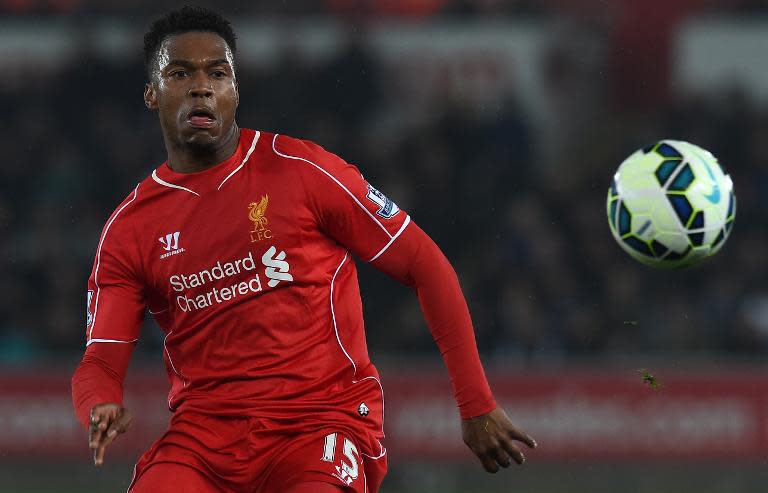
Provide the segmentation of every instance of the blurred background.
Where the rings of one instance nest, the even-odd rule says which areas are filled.
[[[254,2],[220,0],[198,3],[218,9],[232,21],[238,36],[239,125],[311,139],[359,166],[367,179],[398,203],[435,239],[456,267],[472,312],[481,353],[497,396],[515,422],[540,440],[526,466],[491,477],[462,445],[447,376],[412,292],[362,264],[360,270],[370,352],[381,373],[387,399],[386,427],[391,469],[381,492],[682,493],[768,492],[768,284],[768,205],[768,2],[753,0],[293,0]],[[170,1],[0,0],[0,107],[4,116],[0,143],[0,492],[125,492],[136,457],[161,433],[167,421],[161,331],[148,320],[132,364],[127,385],[127,404],[138,412],[134,430],[118,444],[102,470],[92,468],[84,432],[75,423],[69,399],[69,378],[83,352],[87,281],[101,228],[115,206],[166,157],[156,116],[143,106],[142,36],[155,16],[183,4]],[[620,162],[636,149],[661,138],[689,140],[713,152],[733,177],[738,203],[736,226],[723,251],[705,265],[682,271],[656,271],[633,262],[612,240],[604,213],[607,187]],[[642,379],[645,370],[662,382],[657,390]]]

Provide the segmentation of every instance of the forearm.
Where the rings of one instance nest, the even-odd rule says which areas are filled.
[[[479,357],[470,314],[453,267],[434,243],[417,225],[412,224],[387,252],[373,263],[379,269],[413,288],[416,292],[429,329],[441,353],[451,378],[455,398],[463,419],[481,415],[493,410],[496,406]]]
[[[71,387],[73,403],[77,419],[84,427],[88,429],[91,409],[96,405],[109,402],[122,404],[123,398],[123,384],[127,369],[135,344],[105,343],[96,343],[88,346],[82,359],[71,380]]]
[[[415,287],[427,324],[439,348],[451,378],[455,398],[461,414],[464,419],[484,414],[493,410],[496,406],[479,357],[474,331],[466,302],[461,292],[456,274],[445,257],[439,251],[428,254],[430,269],[418,269]]]

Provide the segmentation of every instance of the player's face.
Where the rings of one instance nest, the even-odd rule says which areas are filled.
[[[154,75],[152,82],[148,83],[145,92],[145,101],[148,107],[159,110],[160,121],[165,137],[177,145],[212,150],[226,143],[236,129],[234,123],[235,113],[239,100],[232,53],[225,41],[218,34],[207,32],[189,32],[170,36],[164,40],[160,48]]]

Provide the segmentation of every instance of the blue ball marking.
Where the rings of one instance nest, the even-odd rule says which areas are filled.
[[[649,257],[653,257],[654,255],[647,243],[642,241],[635,236],[631,236],[624,239],[625,243],[629,245],[631,248],[640,253]]]
[[[660,242],[656,240],[651,241],[651,246],[656,258],[662,257],[669,249]]]
[[[636,234],[639,238],[651,225],[651,220],[647,220],[643,225],[637,232]]]
[[[731,192],[729,198],[729,203],[728,212],[726,217],[729,218],[733,215],[735,203],[735,196],[733,192]]]
[[[680,161],[676,160],[666,160],[656,169],[655,175],[660,185],[663,187],[680,163]]]
[[[689,229],[699,229],[704,227],[704,212],[702,211],[697,211],[693,218],[689,227]]]
[[[694,175],[689,165],[690,164],[685,164],[683,168],[677,175],[673,180],[668,189],[671,191],[685,191],[690,185],[694,179]]]
[[[672,204],[675,211],[683,225],[686,225],[693,211],[692,207],[686,197],[682,195],[668,194],[668,198]]]
[[[726,222],[725,228],[726,232],[726,233],[730,233],[731,230],[734,222],[733,217]]]
[[[661,143],[656,150],[657,153],[665,157],[670,158],[675,158],[682,159],[682,154],[669,144],[665,143]]]
[[[631,215],[626,207],[622,201],[619,207],[618,227],[619,235],[622,236],[629,233],[631,228]]]
[[[712,246],[713,249],[716,248],[724,241],[725,237],[725,229],[721,229],[717,237],[713,243]]]
[[[689,240],[690,241],[692,245],[697,247],[702,245],[704,236],[704,235],[703,231],[699,233],[690,233],[688,234]]]

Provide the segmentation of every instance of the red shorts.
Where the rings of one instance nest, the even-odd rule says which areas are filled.
[[[372,456],[361,453],[361,440],[366,440],[351,430],[336,426],[310,431],[293,427],[279,426],[276,422],[266,419],[217,417],[183,412],[173,416],[168,430],[138,461],[128,493],[169,493],[173,492],[220,493],[277,493],[294,484],[302,482],[322,482],[337,485],[347,491],[361,493],[376,493],[386,472],[387,465],[386,452],[380,445],[381,452]],[[163,465],[167,466],[169,474],[147,473],[150,468],[162,469]],[[177,474],[186,471],[190,474]]]

